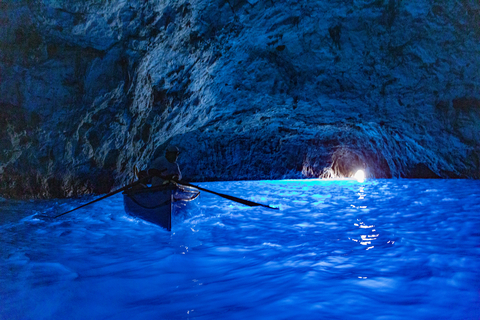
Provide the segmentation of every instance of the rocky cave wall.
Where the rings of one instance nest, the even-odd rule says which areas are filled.
[[[120,0],[6,0],[0,4],[0,195],[16,198],[48,198],[107,192],[112,188],[132,181],[132,165],[144,167],[169,144],[176,144],[182,151],[179,162],[185,177],[189,181],[331,177],[349,177],[359,168],[365,168],[370,178],[480,178],[480,4],[476,1],[331,0],[327,1],[233,0],[130,1]]]

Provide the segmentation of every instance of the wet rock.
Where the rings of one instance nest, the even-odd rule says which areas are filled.
[[[104,192],[132,181],[132,165],[146,166],[151,158],[162,153],[168,144],[177,144],[183,152],[179,160],[186,179],[193,181],[325,177],[350,177],[360,167],[366,170],[369,177],[384,178],[480,178],[480,113],[479,4],[467,1],[452,3],[403,2],[398,0],[357,2],[331,1],[189,1],[137,2],[117,0],[107,2],[89,1],[9,0],[0,2],[0,22],[5,26],[0,33],[0,193],[6,197],[22,198],[75,196],[95,192]]]

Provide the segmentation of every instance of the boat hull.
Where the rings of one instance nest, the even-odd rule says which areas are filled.
[[[124,192],[123,196],[125,211],[130,215],[158,225],[170,231],[172,227],[172,216],[174,216],[179,208],[174,202],[184,202],[193,200],[197,198],[199,194],[198,190],[194,191],[181,188],[175,185],[167,185],[165,186],[161,186],[138,189],[131,189]]]

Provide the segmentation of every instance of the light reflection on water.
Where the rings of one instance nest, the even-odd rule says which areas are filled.
[[[121,196],[116,196],[55,220],[31,216],[35,210],[55,215],[81,204],[81,200],[56,202],[0,203],[1,213],[30,214],[20,221],[8,217],[0,227],[0,319],[77,319],[222,318],[241,319],[344,318],[353,319],[376,318],[394,319],[417,318],[479,319],[480,313],[480,182],[461,180],[369,180],[361,184],[353,180],[293,180],[201,183],[202,187],[253,201],[279,206],[280,210],[246,207],[206,193],[183,209],[182,216],[175,219],[172,233],[124,214]]]

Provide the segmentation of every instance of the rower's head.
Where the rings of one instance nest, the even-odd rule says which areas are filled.
[[[168,146],[166,150],[165,156],[168,161],[171,162],[176,162],[177,159],[180,153],[180,150],[175,146]]]

